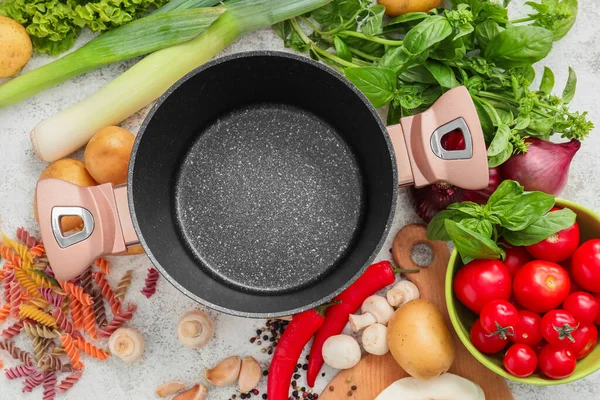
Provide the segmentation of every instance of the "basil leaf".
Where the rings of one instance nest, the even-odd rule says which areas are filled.
[[[474,202],[468,201],[464,202],[450,204],[447,208],[449,210],[455,210],[474,217],[484,217],[484,207]]]
[[[407,53],[403,46],[401,46],[387,52],[382,57],[379,62],[380,67],[394,70],[396,74],[400,74],[408,68],[414,65],[419,64],[423,62],[427,59],[428,55],[427,51],[418,56],[412,56]]]
[[[491,137],[494,133],[493,117],[490,114],[487,109],[477,98],[472,98],[482,127],[483,132],[486,138]]]
[[[496,133],[488,149],[488,157],[492,157],[497,156],[505,151],[508,145],[511,134],[511,129],[507,125],[501,124],[498,128]]]
[[[445,228],[462,258],[463,262],[467,262],[471,259],[497,259],[505,257],[504,251],[498,247],[494,241],[480,234],[462,226],[456,222],[446,218],[445,223]]]
[[[475,36],[480,45],[482,49],[486,50],[485,49],[489,43],[494,37],[505,29],[502,27],[495,21],[489,19],[477,24],[475,31]]]
[[[489,43],[485,52],[485,57],[489,60],[504,68],[515,68],[533,64],[538,61],[546,57],[552,48],[553,38],[552,32],[544,28],[533,26],[512,26],[496,35]]]
[[[292,29],[289,20],[285,20],[273,25],[273,28],[278,36],[282,39],[285,40],[287,39]]]
[[[453,30],[449,22],[444,17],[437,15],[433,15],[422,21],[410,30],[406,35],[404,39],[404,46],[409,53],[409,54],[416,55],[420,54],[434,45],[440,42],[452,34]]]
[[[436,83],[436,80],[432,74],[422,65],[414,65],[403,72],[397,77],[404,82],[413,83],[420,83],[429,84]]]
[[[504,180],[498,187],[490,197],[486,206],[490,212],[498,216],[504,215],[517,204],[524,191],[524,188],[516,182],[512,180]]]
[[[341,58],[347,61],[351,61],[352,59],[352,54],[349,49],[347,45],[344,42],[344,41],[337,36],[335,36],[334,39],[334,45],[337,55]]]
[[[378,108],[388,103],[393,99],[396,86],[396,76],[393,70],[377,67],[354,67],[344,69],[346,77],[370,100],[374,107]]]
[[[554,74],[550,68],[546,67],[544,67],[544,71],[540,85],[540,91],[545,94],[547,95],[551,94],[553,88],[555,83],[555,79]]]
[[[491,238],[493,231],[492,223],[488,219],[471,218],[467,218],[460,221],[459,224],[460,225],[487,238]]]
[[[447,219],[452,220],[457,222],[469,216],[457,210],[443,210],[434,215],[427,227],[427,240],[438,240],[449,241],[450,239],[446,231],[445,226],[445,220]]]
[[[529,116],[524,116],[526,117],[518,117],[514,122],[514,124],[513,129],[518,130],[522,130],[526,129],[529,125],[531,120]]]
[[[562,95],[563,103],[566,104],[570,103],[574,97],[576,89],[577,81],[577,77],[575,72],[573,68],[569,67],[569,73],[567,82],[564,90]]]
[[[513,231],[521,231],[543,216],[554,206],[555,200],[554,196],[546,194],[542,192],[531,192],[523,194],[513,208],[499,217],[502,226],[507,229]]]
[[[386,26],[394,25],[412,21],[421,20],[426,19],[429,15],[429,14],[425,12],[408,12],[410,13],[403,14],[396,17],[391,20]]]
[[[450,61],[463,60],[467,52],[466,46],[462,38],[457,40],[453,40],[450,36],[438,44],[436,49],[430,56],[431,58],[442,61]]]
[[[573,225],[576,219],[576,214],[571,210],[566,208],[561,210],[550,212],[543,216],[523,230],[519,231],[513,231],[507,230],[503,232],[504,239],[514,246],[528,246],[539,242]]]
[[[549,138],[549,134],[554,124],[554,120],[553,116],[548,118],[535,118],[531,119],[528,129],[532,130],[537,132],[536,136],[541,136],[545,138]]]
[[[450,67],[445,64],[429,60],[426,60],[425,66],[441,87],[448,89],[453,88],[459,86],[459,83],[456,78],[454,72]]]
[[[509,159],[513,153],[514,149],[513,143],[509,142],[504,150],[499,154],[494,156],[488,157],[488,167],[491,168],[497,167],[501,165]]]
[[[474,30],[474,26],[469,23],[465,23],[460,26],[457,33],[454,37],[453,40],[457,40],[465,36],[471,34]]]
[[[497,22],[503,25],[508,23],[508,13],[507,9],[500,4],[495,2],[486,2],[479,0],[481,7],[481,11],[479,14],[478,19],[479,21],[488,20],[492,20]]]
[[[378,5],[370,8],[369,11],[370,15],[364,22],[361,28],[362,33],[368,36],[374,36],[382,32],[382,26],[383,18],[386,8],[382,5]]]
[[[311,14],[316,21],[328,28],[336,28],[343,24],[355,15],[362,7],[361,0],[336,0],[314,10]]]

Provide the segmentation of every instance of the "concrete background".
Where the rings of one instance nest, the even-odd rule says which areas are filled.
[[[156,386],[168,380],[179,379],[190,383],[203,381],[202,375],[204,368],[213,366],[224,357],[237,354],[255,356],[266,368],[269,358],[248,341],[258,327],[264,326],[264,320],[247,320],[209,311],[216,322],[216,336],[204,349],[192,350],[184,348],[178,341],[175,334],[176,322],[180,315],[189,310],[200,307],[180,293],[163,279],[159,281],[157,294],[148,301],[139,293],[149,262],[145,256],[127,258],[112,258],[114,271],[109,278],[114,285],[126,269],[134,269],[134,284],[126,296],[140,306],[131,324],[142,332],[146,340],[146,350],[142,360],[132,365],[126,365],[115,358],[100,362],[84,357],[86,368],[81,382],[65,395],[58,397],[70,399],[130,399],[153,398]],[[100,88],[132,65],[133,61],[113,65],[79,77],[15,106],[0,110],[0,228],[11,235],[19,225],[36,231],[36,222],[33,216],[33,194],[37,178],[45,166],[33,153],[29,139],[29,132],[39,121],[76,102]],[[600,126],[600,12],[595,0],[580,0],[580,13],[575,27],[563,40],[555,44],[553,51],[543,62],[554,70],[557,79],[556,87],[562,88],[566,80],[568,66],[575,67],[579,80],[577,93],[571,107],[576,110],[589,110],[590,118]],[[570,173],[570,180],[563,196],[600,212],[600,178],[597,173],[600,169],[600,133],[598,127],[586,141],[575,158]],[[597,399],[600,391],[600,372],[572,384],[553,387],[537,387],[510,383],[516,399],[529,400],[562,400],[570,397],[585,400]],[[223,54],[259,49],[282,49],[282,43],[269,28],[246,36],[226,50]],[[420,221],[409,206],[406,190],[401,190],[392,236],[405,224]],[[7,381],[3,376],[0,380],[0,399],[41,398],[41,388],[36,389],[32,395],[21,394],[21,381]],[[145,109],[124,122],[123,126],[135,133],[145,115]],[[211,389],[210,399],[227,399],[235,392],[233,388]],[[511,4],[511,18],[523,16],[529,11],[520,0]],[[35,56],[25,69],[30,70],[51,61],[49,57]],[[326,369],[327,377],[318,379],[316,390],[320,391],[334,374],[334,370]],[[387,259],[389,245],[385,245],[378,259]],[[77,44],[81,45],[90,39],[91,35],[83,34]],[[6,366],[13,366],[12,361],[2,354]],[[259,388],[262,393],[265,389],[266,381],[264,378]],[[74,157],[82,157],[79,151]]]

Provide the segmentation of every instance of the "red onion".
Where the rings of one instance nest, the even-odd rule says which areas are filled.
[[[526,153],[512,156],[505,163],[501,165],[501,173],[505,179],[511,179],[517,181],[528,191],[541,191],[556,196],[560,195],[567,183],[570,164],[575,154],[579,149],[581,144],[579,140],[574,139],[569,142],[557,144],[548,141],[535,138],[529,138],[524,140],[530,144]]]
[[[447,206],[455,202],[472,201],[480,204],[484,204],[502,181],[499,168],[491,168],[489,171],[489,184],[486,189],[478,190],[467,190],[447,184],[436,184],[417,189],[413,187],[411,190],[413,204],[417,213],[428,224],[435,214],[447,208]]]

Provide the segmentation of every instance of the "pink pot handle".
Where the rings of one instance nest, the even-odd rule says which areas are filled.
[[[400,186],[414,185],[420,187],[436,183],[448,183],[466,189],[482,189],[488,186],[489,177],[486,148],[480,122],[474,104],[468,91],[463,85],[445,92],[426,112],[401,119],[399,124],[387,128],[396,154]],[[455,130],[461,130],[465,141],[465,150],[448,151],[442,147],[441,140],[444,135]]]
[[[127,189],[125,185],[114,187],[111,183],[92,187],[80,187],[58,179],[46,179],[38,182],[36,200],[41,233],[45,249],[57,279],[62,281],[71,279],[79,275],[98,258],[106,254],[115,254],[125,252],[129,246],[139,243],[129,212],[127,197]],[[63,234],[60,225],[61,218],[67,216],[80,216],[83,221],[83,230],[67,236]]]

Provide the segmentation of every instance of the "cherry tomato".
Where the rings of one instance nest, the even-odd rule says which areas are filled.
[[[585,290],[596,293],[600,293],[600,239],[593,239],[585,242],[576,250],[572,257],[571,268],[570,272],[574,280]]]
[[[566,271],[557,264],[547,261],[535,260],[524,265],[516,274],[513,283],[515,296],[520,304],[527,309],[540,313],[546,312],[556,308],[563,302],[568,295],[570,290],[570,280]]]
[[[509,336],[513,336],[515,328],[518,322],[518,311],[511,303],[506,300],[493,300],[484,306],[480,315],[480,323],[486,333],[499,336],[501,339],[506,340]]]
[[[518,313],[518,321],[515,327],[514,336],[511,338],[514,343],[523,344],[533,347],[540,343],[543,338],[541,331],[541,322],[542,318],[537,314],[531,311],[525,310],[520,310]]]
[[[589,323],[594,322],[597,317],[600,310],[600,306],[595,297],[588,293],[580,291],[581,292],[575,292],[568,295],[563,304],[563,309],[567,311],[580,323],[589,322]]]
[[[542,349],[538,355],[538,364],[540,369],[543,374],[552,379],[561,379],[567,377],[572,374],[575,369],[577,361],[575,356],[571,350],[563,346],[558,346],[549,344]]]
[[[594,322],[596,322],[594,323],[600,325],[600,312],[599,312]],[[600,304],[600,294],[596,294],[595,297],[599,304]]]
[[[485,332],[482,327],[478,318],[473,325],[470,332],[470,337],[471,341],[476,348],[483,353],[488,354],[492,354],[497,353],[504,349],[509,341],[501,339],[498,335],[490,335]]]
[[[576,221],[573,226],[560,231],[537,243],[526,247],[527,251],[536,259],[558,263],[567,259],[576,250],[579,245],[580,239],[580,230]],[[550,212],[560,210],[557,208],[553,208]]]
[[[530,255],[524,247],[512,247],[505,249],[506,256],[503,262],[508,269],[510,274],[513,278],[518,270],[525,264],[530,261],[532,261],[532,257]]]
[[[535,352],[539,355],[539,354],[544,347],[548,345],[544,340],[543,340],[539,342],[539,343],[532,347]]]
[[[514,376],[521,377],[525,377],[531,375],[536,370],[538,362],[537,356],[534,350],[529,346],[522,344],[513,344],[507,351],[504,357],[503,362],[505,369]]]
[[[595,347],[598,341],[598,330],[593,323],[582,323],[572,334],[575,341],[567,346],[574,354],[578,360],[588,355]]]
[[[498,260],[481,259],[472,261],[460,269],[455,276],[453,284],[454,291],[458,299],[468,308],[477,313],[490,301],[498,299],[509,300],[511,293],[511,278],[508,270],[502,262]]]
[[[573,316],[569,312],[562,310],[551,310],[542,317],[541,326],[541,331],[544,338],[549,344],[560,345],[566,345],[575,341],[572,334],[578,327],[579,325]]]

